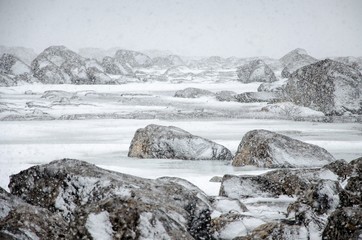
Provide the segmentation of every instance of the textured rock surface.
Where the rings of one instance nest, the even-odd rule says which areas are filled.
[[[252,165],[260,167],[266,167],[270,168],[277,167],[304,167],[321,166],[334,161],[334,157],[324,149],[315,145],[305,143],[301,141],[273,132],[265,130],[254,130],[245,134],[239,146],[232,163],[235,166]]]
[[[272,70],[264,61],[260,60],[255,60],[241,66],[237,69],[238,80],[244,83],[257,82],[272,82],[277,81],[277,77],[276,79],[274,72]]]
[[[232,160],[232,152],[223,146],[206,139],[193,135],[188,132],[176,127],[170,126],[161,126],[152,124],[137,130],[131,143],[128,155],[129,157],[150,158],[186,159],[191,160]]]
[[[132,67],[148,67],[152,65],[152,59],[146,55],[140,52],[133,51],[127,50],[119,50],[115,53],[114,57],[117,61],[126,63],[130,65]]]
[[[220,92],[216,92],[215,96],[217,100],[221,101],[225,101],[229,102],[232,101],[236,101],[236,97],[237,93],[232,91],[218,91]]]
[[[174,97],[187,98],[197,98],[205,96],[214,96],[216,95],[212,92],[207,90],[196,88],[187,88],[182,90],[176,91]]]
[[[318,60],[312,57],[303,49],[298,48],[290,52],[281,58],[280,60],[285,67],[282,71],[280,75],[284,78],[288,78],[295,71],[300,68],[313,63],[317,62]]]
[[[341,239],[345,239],[360,240],[362,237],[362,209],[359,205],[358,207],[353,207],[343,208],[339,209],[332,213],[330,217],[328,218],[328,222],[323,233],[322,238],[326,240]]]
[[[12,176],[9,186],[11,193],[20,197],[30,204],[47,209],[53,213],[59,213],[69,225],[69,232],[74,238],[95,237],[100,230],[103,238],[130,239],[211,239],[211,232],[210,203],[204,198],[204,194],[185,180],[179,181],[182,185],[178,184],[177,180],[165,179],[153,180],[140,178],[125,174],[104,170],[86,162],[68,159],[54,161],[46,165],[36,166]],[[42,240],[45,236],[39,236]]]
[[[53,213],[46,209],[29,204],[17,197],[9,194],[4,189],[0,188],[0,239],[68,239],[73,237],[67,233],[68,228],[67,224],[59,214]]]
[[[360,113],[362,108],[361,102],[362,90],[362,76],[359,71],[342,63],[341,63],[327,59],[304,67],[295,72],[291,75],[285,88],[286,93],[292,101],[298,105],[309,107],[318,111],[321,111],[328,115],[341,115],[345,112]]]
[[[283,94],[282,94],[278,92],[245,92],[243,93],[235,95],[236,101],[244,103],[263,102],[279,102],[283,100],[284,99]]]

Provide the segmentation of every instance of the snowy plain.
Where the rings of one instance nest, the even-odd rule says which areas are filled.
[[[212,98],[181,99],[173,97],[175,91],[190,87],[205,89],[215,92],[223,90],[234,91],[238,93],[255,91],[261,83],[244,84],[237,82],[215,83],[188,83],[172,84],[165,82],[156,82],[152,83],[133,83],[121,85],[25,85],[14,87],[0,88],[0,103],[8,108],[0,112],[0,118],[10,114],[23,115],[38,109],[52,116],[54,120],[0,121],[0,186],[6,189],[9,182],[9,176],[34,165],[46,163],[56,159],[73,158],[93,163],[103,168],[147,178],[155,178],[165,176],[175,176],[189,180],[210,195],[218,195],[220,184],[208,181],[214,176],[222,176],[226,174],[259,174],[268,170],[251,167],[234,167],[224,161],[195,161],[156,159],[140,159],[127,157],[128,150],[135,131],[149,124],[170,125],[179,127],[193,134],[204,137],[228,147],[234,154],[245,132],[255,129],[266,129],[326,148],[337,159],[352,160],[362,155],[362,125],[358,123],[332,123],[305,121],[282,120],[272,113],[267,114],[260,109],[268,103],[252,103],[220,102]],[[80,96],[66,104],[54,104],[55,99],[42,98],[44,91],[59,90]],[[84,118],[80,120],[60,120],[62,116],[81,113],[94,116],[116,113],[117,118],[109,115],[100,119],[96,117]],[[29,107],[28,102],[34,102],[43,107]],[[140,117],[139,113],[147,113],[150,115]],[[129,115],[137,111],[138,115]],[[31,89],[31,94],[24,93]],[[193,117],[193,113],[198,113]]]

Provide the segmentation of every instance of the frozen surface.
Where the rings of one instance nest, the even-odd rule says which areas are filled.
[[[7,189],[10,175],[36,164],[47,163],[55,159],[72,158],[88,161],[104,168],[148,178],[155,178],[165,176],[175,176],[187,179],[211,195],[218,195],[220,183],[208,182],[212,177],[227,174],[258,174],[266,171],[262,169],[246,167],[233,167],[228,163],[221,161],[192,161],[161,159],[140,159],[127,157],[130,144],[136,130],[149,124],[172,125],[225,146],[234,154],[244,134],[252,129],[264,129],[276,132],[323,147],[337,159],[343,158],[349,161],[362,155],[362,125],[358,123],[329,123],[272,119],[260,119],[266,113],[260,110],[266,103],[254,103],[246,104],[234,102],[220,102],[213,98],[183,99],[173,97],[175,91],[191,87],[201,88],[214,92],[223,90],[227,91],[244,92],[256,91],[260,83],[243,84],[231,81],[226,83],[211,84],[199,83],[183,83],[179,84],[161,83],[132,83],[114,86],[106,85],[26,85],[0,89],[0,112],[0,117],[10,114],[40,114],[39,120],[23,121],[0,121],[0,186]],[[41,112],[45,112],[57,119],[63,115],[80,114],[78,113],[101,115],[104,119],[89,118],[85,117],[80,120],[48,120],[42,117]],[[112,119],[112,114],[126,112],[128,119]],[[43,94],[47,90],[63,90],[57,96]],[[158,113],[144,119],[134,119],[151,112]],[[172,114],[179,112],[190,113],[191,118]],[[27,107],[26,102],[40,103],[35,107]],[[202,115],[208,112],[214,114],[212,118]],[[279,117],[272,112],[265,117]],[[259,119],[251,119],[255,116]]]

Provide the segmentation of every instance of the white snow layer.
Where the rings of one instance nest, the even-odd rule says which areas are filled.
[[[98,213],[92,213],[88,216],[85,227],[91,235],[95,240],[112,240],[113,238],[113,234],[112,225],[109,219],[109,214],[106,210],[102,212]]]

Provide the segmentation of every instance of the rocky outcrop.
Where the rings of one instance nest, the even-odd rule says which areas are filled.
[[[284,56],[280,59],[280,62],[285,66],[280,75],[284,78],[288,78],[295,71],[300,68],[313,63],[317,62],[318,60],[312,57],[303,49],[298,48],[290,52]]]
[[[176,91],[174,97],[185,98],[197,98],[207,96],[215,96],[215,93],[212,92],[207,90],[196,88],[190,88],[192,87]]]
[[[10,54],[3,54],[0,59],[0,85],[5,86],[12,86],[17,84],[21,82],[34,82],[37,80],[32,77],[32,75],[31,68],[25,63],[15,56]]]
[[[272,82],[277,81],[277,78],[276,78],[274,73],[268,65],[266,64],[261,60],[255,60],[241,66],[237,69],[238,80],[244,83],[257,82]]]
[[[298,105],[309,107],[318,111],[321,111],[328,115],[341,115],[346,112],[357,113],[362,113],[361,97],[362,95],[362,74],[357,70],[341,63],[327,59],[304,67],[295,72],[291,75],[285,88],[285,92],[292,101]]]
[[[41,83],[50,84],[62,84],[66,83],[71,84],[111,84],[115,82],[106,74],[104,72],[101,64],[93,60],[86,60],[79,55],[63,46],[52,46],[46,49],[33,60],[31,67],[34,75]]]
[[[278,81],[270,83],[263,83],[258,87],[257,91],[260,92],[283,92],[286,84],[287,83],[286,79],[283,79]]]
[[[321,166],[334,161],[334,157],[324,149],[315,145],[310,144],[273,132],[265,130],[254,130],[245,134],[239,146],[232,163],[233,166],[254,165],[254,166],[271,168],[276,167],[306,167]]]
[[[133,71],[131,66],[125,62],[122,61],[111,57],[104,57],[102,61],[102,66],[104,69],[105,73],[115,75],[133,75]]]
[[[133,68],[144,67],[148,67],[152,65],[152,59],[146,55],[140,52],[133,51],[127,50],[119,50],[115,53],[114,57],[117,61],[128,64]]]
[[[161,126],[152,124],[137,130],[132,140],[128,155],[129,157],[150,158],[197,160],[232,160],[232,152],[223,146],[206,139],[193,135],[188,132],[176,127],[170,126]]]
[[[20,197],[28,203],[60,216],[70,228],[63,232],[78,239],[83,238],[96,238],[101,235],[103,239],[212,239],[211,230],[210,203],[201,196],[205,194],[194,188],[190,189],[173,181],[167,179],[159,180],[150,180],[110,171],[104,170],[86,162],[68,159],[54,161],[46,165],[36,166],[12,176],[9,186],[12,194]],[[57,227],[48,221],[43,221],[51,227]],[[42,239],[48,239],[41,234],[36,236]]]
[[[339,57],[331,58],[334,60],[345,64],[360,71],[362,71],[362,57],[353,57],[349,56],[347,57]]]

